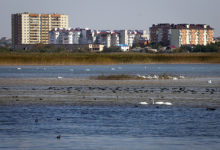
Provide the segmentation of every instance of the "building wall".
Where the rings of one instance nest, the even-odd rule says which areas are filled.
[[[173,45],[177,47],[179,47],[182,45],[206,45],[213,42],[213,37],[214,29],[209,26],[201,24],[196,25],[194,24],[181,24],[173,25],[175,24],[170,25],[170,29],[168,30],[168,25],[160,24],[156,26],[154,24],[153,27],[150,28],[151,32],[151,39],[153,39],[152,43],[153,42],[155,42],[155,37],[153,36],[156,36],[156,43],[160,43],[161,41],[167,46],[169,45],[167,44]],[[171,30],[171,32],[166,32]],[[156,30],[156,34],[155,32]],[[169,38],[170,35],[170,39]]]
[[[128,46],[128,31],[126,30],[121,30],[120,33],[120,43],[123,44],[127,44]]]
[[[176,46],[174,47],[179,47],[181,45],[180,40],[180,30],[176,29],[171,29],[171,45]]]
[[[12,40],[13,38],[12,43],[13,45],[20,44],[39,44],[37,43],[48,44],[49,42],[49,37],[48,32],[54,28],[68,28],[68,17],[67,15],[53,14],[41,14],[23,13],[19,13],[17,14],[12,14]]]

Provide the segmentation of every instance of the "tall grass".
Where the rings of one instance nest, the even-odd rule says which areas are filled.
[[[87,64],[87,65],[91,64],[95,65],[110,64],[121,64],[132,63],[130,64],[137,63],[220,63],[220,53],[188,53],[166,54],[154,54],[132,53],[110,53],[106,54],[94,53],[0,53],[0,65],[82,65]]]

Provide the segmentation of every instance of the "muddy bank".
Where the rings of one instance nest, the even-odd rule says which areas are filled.
[[[34,78],[30,79],[0,79],[0,105],[131,105],[139,107],[139,102],[145,102],[149,104],[145,106],[152,106],[153,100],[156,102],[160,101],[165,102],[170,102],[175,106],[205,107],[220,107],[220,78],[215,78],[210,79],[206,78],[193,78],[174,81],[175,80],[145,80],[147,81],[131,80],[127,81],[123,80],[111,81],[83,79],[75,79],[71,78],[67,79],[45,78],[38,79]],[[212,84],[208,83],[208,80],[212,80]]]

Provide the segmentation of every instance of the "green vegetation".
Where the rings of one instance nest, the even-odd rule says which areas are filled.
[[[31,52],[27,53],[23,52],[7,52],[3,53],[0,53],[0,65],[86,65],[84,64],[91,65],[118,64],[123,64],[146,63],[220,63],[220,53],[181,53],[161,54],[157,54],[135,53],[66,53],[48,53]]]
[[[192,52],[190,53],[195,52],[201,52],[199,53],[204,52],[206,53],[209,52],[207,53],[212,52],[220,52],[220,42],[216,42],[218,43],[212,43],[205,46],[204,45],[188,46],[182,46],[174,51],[177,52]]]

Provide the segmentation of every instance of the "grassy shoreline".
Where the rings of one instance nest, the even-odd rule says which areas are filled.
[[[142,64],[165,63],[169,64],[180,63],[207,63],[220,63],[220,53],[185,53],[163,54],[154,54],[132,53],[17,53],[14,52],[10,53],[0,53],[0,65],[56,65],[100,65],[123,64]]]

